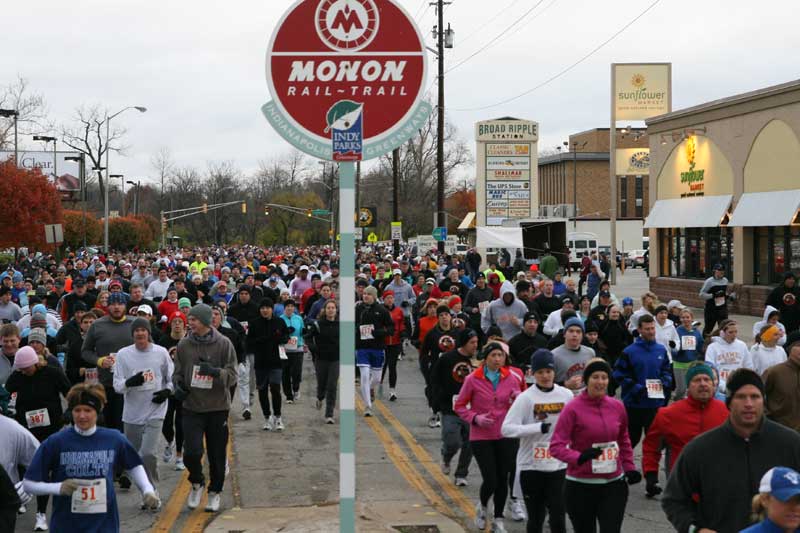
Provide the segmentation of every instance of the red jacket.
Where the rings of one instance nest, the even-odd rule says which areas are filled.
[[[706,405],[688,397],[666,407],[660,408],[644,439],[642,451],[642,468],[644,473],[653,472],[658,472],[661,455],[662,441],[669,447],[670,472],[685,445],[694,438],[702,433],[720,426],[728,417],[729,411],[722,401],[713,399]]]
[[[387,336],[385,342],[386,345],[400,345],[402,341],[401,338],[401,333],[405,330],[404,317],[403,311],[400,307],[395,305],[392,309],[386,308],[390,315],[394,324],[394,334],[391,336]]]

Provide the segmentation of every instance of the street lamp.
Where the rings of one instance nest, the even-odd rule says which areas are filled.
[[[78,156],[66,156],[64,161],[74,161],[79,162],[79,177],[81,193],[82,213],[83,245],[83,248],[86,249],[86,199],[85,176],[85,164],[84,153],[81,152]]]
[[[139,195],[140,181],[137,180],[136,182],[128,180],[127,183],[132,186],[135,187],[134,191],[134,216],[138,216],[139,212]]]
[[[110,120],[130,109],[135,109],[141,113],[147,112],[147,108],[142,106],[128,106],[111,115],[106,117],[106,164],[105,168],[106,172],[106,184],[104,198],[104,253],[109,254],[109,197],[108,193],[109,177],[109,154],[110,148],[109,144],[110,140]]]
[[[18,117],[19,113],[18,110],[10,109],[0,109],[0,117],[8,118],[9,117],[13,117],[14,121],[14,153],[15,165],[18,165]]]
[[[107,177],[111,179],[120,179],[121,181],[122,197],[120,213],[120,216],[125,217],[125,207],[124,184],[124,174],[113,174]],[[108,183],[110,184],[110,179]]]
[[[38,135],[34,135],[33,138],[34,141],[41,141],[46,143],[53,142],[53,169],[54,183],[57,187],[58,174],[57,173],[57,156],[56,152],[57,138],[50,136]]]

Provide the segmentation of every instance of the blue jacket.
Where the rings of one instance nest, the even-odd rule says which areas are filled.
[[[741,531],[740,533],[781,533],[785,530],[779,527],[773,522],[767,518],[765,520],[757,524],[751,526]]]
[[[596,294],[597,295],[599,291],[599,287],[602,280],[600,276],[590,273],[587,279],[587,291],[586,293],[592,300]]]
[[[626,407],[637,408],[658,408],[665,405],[665,399],[649,397],[646,380],[661,380],[663,396],[667,396],[672,387],[672,379],[671,364],[664,346],[654,341],[646,341],[641,338],[637,338],[634,343],[625,348],[622,355],[617,359],[613,372],[613,376],[617,383],[621,384],[622,398]]]
[[[687,330],[681,325],[676,328],[678,335],[681,339],[681,344],[673,355],[673,361],[681,363],[690,363],[696,360],[702,360],[703,336],[697,329]],[[695,350],[687,350],[683,349],[683,337],[690,336],[695,337]]]
[[[294,329],[289,336],[297,339],[297,349],[293,351],[302,351],[303,343],[303,332],[304,324],[303,320],[298,314],[293,314],[290,318],[284,314],[279,317],[286,323],[287,327],[293,327]]]

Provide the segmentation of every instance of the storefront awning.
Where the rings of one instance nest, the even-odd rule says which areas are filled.
[[[476,246],[480,248],[523,248],[523,241],[522,228],[488,227],[477,227],[477,239]]]
[[[732,200],[732,195],[723,195],[719,196],[704,196],[663,200],[659,200],[653,205],[645,222],[644,228],[669,228],[692,227],[715,227],[719,226],[728,210]]]
[[[800,190],[785,190],[781,191],[750,193],[746,193],[742,195],[731,218],[729,226],[744,227],[773,226],[777,227],[790,225],[795,218],[800,208]]]
[[[467,214],[460,224],[457,229],[460,231],[470,230],[471,229],[475,229],[476,225],[476,212],[468,212]]]

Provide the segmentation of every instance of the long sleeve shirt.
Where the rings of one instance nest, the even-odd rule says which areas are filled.
[[[172,389],[172,376],[174,368],[173,362],[165,348],[151,343],[143,352],[134,345],[127,346],[118,352],[113,377],[113,384],[116,392],[124,395],[124,404],[122,418],[123,422],[138,425],[142,425],[151,419],[164,419],[167,411],[167,402],[153,403],[153,393],[165,389]],[[142,371],[146,381],[141,385],[129,388],[125,383],[127,379],[137,374]]]

